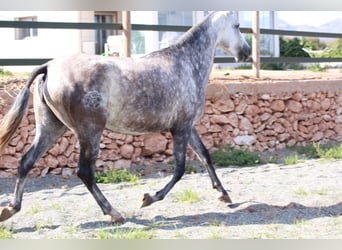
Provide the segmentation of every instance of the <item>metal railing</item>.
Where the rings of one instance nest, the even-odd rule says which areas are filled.
[[[76,23],[56,22],[46,22],[24,21],[0,21],[0,28],[26,28],[49,29],[67,29],[90,30],[123,30],[122,24],[114,23],[92,23],[80,22]],[[260,34],[269,35],[311,37],[342,38],[342,33],[306,32],[308,31],[296,31],[273,29],[260,29]],[[309,63],[332,62],[342,62],[342,58],[322,58],[300,57],[260,57],[261,63]],[[161,25],[132,24],[131,29],[135,31],[159,31],[182,32],[187,31],[191,26]],[[22,58],[18,59],[6,58],[0,58],[0,66],[12,66],[35,65],[41,64],[52,59],[50,58]],[[216,57],[214,60],[215,63],[233,63],[235,60],[231,57]],[[252,33],[252,28],[241,28],[241,33]]]

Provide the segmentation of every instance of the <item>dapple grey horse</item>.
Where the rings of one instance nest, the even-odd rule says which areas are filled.
[[[102,193],[95,182],[94,171],[102,132],[106,128],[119,133],[137,135],[154,132],[170,131],[173,137],[173,152],[176,166],[172,178],[167,185],[154,195],[145,194],[142,206],[147,206],[164,198],[184,173],[185,169],[186,148],[189,144],[207,168],[213,187],[222,193],[221,200],[231,204],[231,200],[215,172],[208,151],[203,144],[194,126],[201,116],[204,108],[207,82],[212,68],[215,48],[219,47],[230,53],[239,61],[246,61],[252,52],[239,30],[239,25],[232,12],[215,12],[208,15],[203,21],[186,32],[174,45],[139,58],[113,58],[91,55],[80,54],[52,60],[36,68],[32,73],[24,89],[20,92],[11,108],[0,123],[0,150],[4,149],[21,122],[28,102],[30,86],[38,75],[42,74],[34,89],[34,106],[36,125],[36,134],[33,143],[20,160],[13,201],[7,206],[0,209],[0,221],[4,221],[20,211],[26,178],[35,163],[68,128],[75,133],[79,141],[80,151],[77,174],[92,194],[105,215],[110,215],[113,222],[120,223],[124,220],[120,213],[112,206]]]

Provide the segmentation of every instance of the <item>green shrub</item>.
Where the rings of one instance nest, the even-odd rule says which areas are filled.
[[[247,166],[254,165],[260,163],[261,159],[261,157],[256,153],[250,151],[246,149],[234,149],[231,145],[227,145],[226,147],[221,150],[218,150],[212,153],[212,157],[213,163],[222,166],[234,165],[235,166]]]
[[[326,159],[342,159],[342,144],[341,144],[338,146],[331,146],[327,145],[313,144],[319,158]]]
[[[315,72],[323,72],[327,70],[327,69],[326,67],[322,67],[319,63],[314,63],[316,64],[313,64],[307,67],[308,70]]]
[[[299,154],[304,156],[308,158],[315,159],[319,158],[324,159],[342,159],[342,144],[339,145],[325,144],[314,143],[306,146],[300,146],[292,147],[291,149]]]
[[[106,183],[104,184],[110,183],[114,183],[129,182],[133,183],[138,181],[139,177],[136,175],[131,173],[125,169],[121,170],[110,169],[108,172],[104,173],[96,173],[95,177],[97,183]]]

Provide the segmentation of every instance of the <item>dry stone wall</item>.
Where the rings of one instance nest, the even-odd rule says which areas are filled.
[[[342,141],[342,81],[336,80],[329,81],[314,81],[242,84],[209,84],[207,90],[206,104],[203,116],[196,126],[203,141],[209,150],[214,150],[227,144],[231,144],[237,147],[248,147],[254,150],[262,151],[279,149],[294,145],[303,145],[314,142],[329,141]],[[138,136],[124,135],[105,130],[101,141],[99,158],[97,164],[97,171],[105,171],[109,168],[129,168],[132,164],[147,165],[157,162],[166,162],[172,160],[172,138],[170,133],[160,133]],[[55,174],[70,175],[75,173],[78,159],[78,145],[76,136],[69,131],[36,163],[30,174],[34,176],[43,176],[49,173]],[[16,175],[19,158],[28,148],[34,137],[35,132],[34,117],[32,103],[30,103],[27,113],[20,127],[0,158],[0,177]],[[6,113],[15,96],[15,92],[0,92],[1,116]],[[194,153],[188,149],[188,157],[195,159]]]

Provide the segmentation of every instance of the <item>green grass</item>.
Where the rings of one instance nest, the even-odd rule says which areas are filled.
[[[342,144],[337,145],[333,144],[326,144],[315,143],[305,146],[299,146],[291,147],[290,149],[307,158],[314,159],[318,158],[323,159],[342,159]]]
[[[293,155],[288,156],[284,158],[284,165],[292,165],[296,164],[300,162],[300,160],[297,154],[293,154]]]
[[[300,187],[295,190],[294,191],[294,192],[296,195],[304,197],[308,195],[309,193],[302,187]]]
[[[125,182],[136,183],[139,179],[140,178],[136,175],[131,173],[127,170],[126,169],[120,170],[110,169],[108,172],[104,173],[96,173],[95,177],[97,183],[106,183],[104,184],[113,183],[118,183]]]
[[[175,196],[176,201],[183,203],[195,203],[199,201],[200,199],[199,195],[195,192],[189,189],[187,189],[181,192],[176,193]]]
[[[323,189],[313,190],[312,193],[315,194],[322,196],[326,196],[328,193],[328,191],[326,189],[322,188]]]
[[[32,215],[42,212],[42,209],[38,203],[35,203],[34,206],[33,204],[30,210],[30,211]]]
[[[3,68],[0,68],[0,76],[11,76],[14,74],[12,72],[3,70]]]
[[[213,152],[211,156],[214,164],[221,166],[227,166],[231,165],[236,166],[249,166],[259,164],[261,161],[261,157],[257,153],[249,151],[250,150],[244,149],[236,149],[231,146],[232,145],[227,145],[226,147],[220,150]]]
[[[154,233],[150,230],[146,230],[137,228],[127,229],[118,228],[114,229],[108,230],[103,230],[103,229],[99,231],[97,237],[100,239],[149,239],[153,238]]]
[[[13,232],[5,227],[6,226],[0,225],[0,239],[12,239],[13,237]]]

